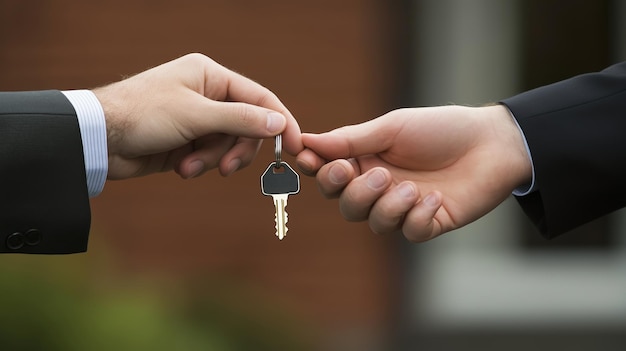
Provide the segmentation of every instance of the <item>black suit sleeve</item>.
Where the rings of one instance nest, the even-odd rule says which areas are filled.
[[[76,114],[72,105],[60,91],[40,91],[36,92],[0,92],[0,252],[62,254],[86,251],[90,224],[90,211],[81,138]]]
[[[526,212],[545,237],[551,238],[625,206],[626,198],[626,62],[609,67],[600,72],[583,75],[523,93],[502,101],[509,108],[519,124],[527,140],[533,161],[537,191],[529,195],[516,198]]]

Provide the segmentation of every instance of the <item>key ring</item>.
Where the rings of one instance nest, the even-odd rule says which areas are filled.
[[[282,134],[278,134],[275,138],[275,158],[276,160],[275,164],[275,168],[278,169],[282,166],[282,160],[281,156],[282,150]]]

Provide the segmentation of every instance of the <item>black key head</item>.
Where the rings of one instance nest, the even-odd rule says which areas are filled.
[[[276,167],[276,162],[272,162],[265,171],[261,177],[261,187],[263,195],[269,195],[288,194],[290,195],[299,193],[300,185],[299,176],[287,163],[283,161],[280,167]]]

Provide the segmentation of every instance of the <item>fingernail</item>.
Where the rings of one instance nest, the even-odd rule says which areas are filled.
[[[346,171],[343,166],[339,165],[334,165],[330,168],[329,173],[329,179],[332,183],[337,184],[344,184],[346,183],[348,179],[348,175]]]
[[[379,170],[376,170],[370,174],[367,179],[367,183],[370,188],[374,190],[377,190],[384,186],[386,182],[386,178],[383,172]]]
[[[434,207],[438,206],[439,200],[438,196],[436,194],[432,193],[429,193],[423,200],[424,204],[430,207]]]
[[[231,160],[228,166],[228,175],[232,174],[233,173],[238,170],[241,165],[242,161],[238,158],[234,158],[236,159]]]
[[[199,160],[198,160],[191,162],[189,167],[190,171],[190,175],[189,178],[191,178],[195,177],[201,173],[204,169],[205,165],[203,161]]]
[[[269,132],[274,134],[279,132],[283,130],[285,122],[285,119],[283,115],[279,113],[275,112],[269,112],[267,115],[267,125],[266,127]]]
[[[397,190],[398,194],[404,198],[410,198],[414,197],[416,193],[415,188],[411,183],[403,183],[398,186]]]

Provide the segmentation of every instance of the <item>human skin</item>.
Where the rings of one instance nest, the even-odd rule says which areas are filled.
[[[507,108],[501,104],[481,107],[450,106],[398,109],[372,120],[356,125],[343,127],[321,134],[302,134],[302,140],[306,149],[297,156],[297,164],[304,173],[315,176],[321,193],[328,198],[338,198],[340,211],[344,218],[350,221],[367,221],[373,232],[382,234],[400,231],[411,242],[426,241],[470,223],[488,213],[508,197],[514,189],[530,182],[532,175],[532,166],[521,134]]]
[[[284,149],[294,156],[303,149],[298,123],[286,107],[270,90],[251,80],[230,70],[201,54],[189,54],[118,82],[92,90],[104,109],[107,133],[107,144],[109,160],[108,179],[123,179],[173,170],[183,178],[196,177],[211,169],[218,168],[220,173],[226,176],[250,164],[259,150],[262,140],[282,133]]]

